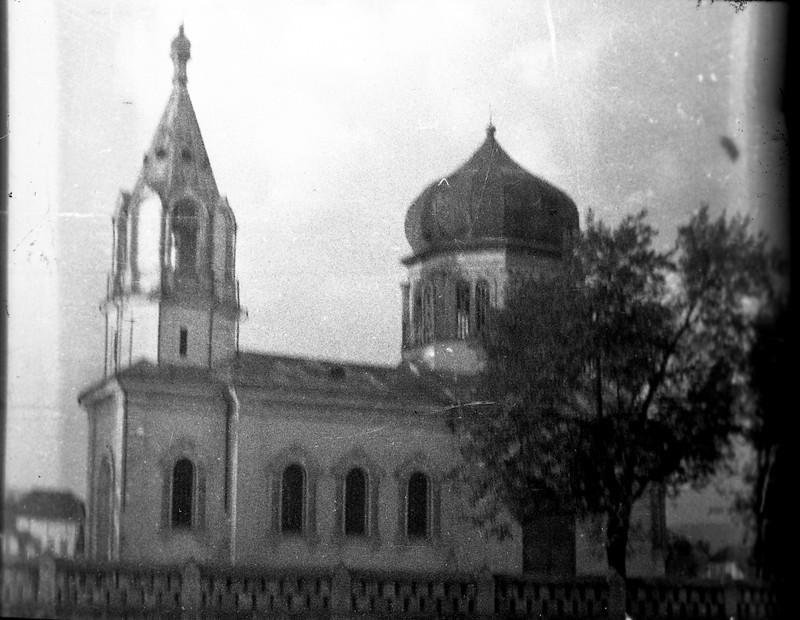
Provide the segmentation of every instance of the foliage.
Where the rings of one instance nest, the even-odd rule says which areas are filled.
[[[705,206],[678,230],[675,247],[665,252],[655,248],[656,231],[647,223],[645,212],[627,217],[613,229],[592,218],[556,277],[531,279],[509,287],[504,307],[497,311],[483,341],[486,357],[484,399],[494,404],[464,412],[464,456],[479,469],[472,488],[486,515],[502,503],[521,524],[544,511],[570,510],[583,515],[603,514],[606,519],[606,551],[609,565],[624,576],[632,504],[654,484],[691,482],[712,473],[725,451],[737,421],[736,413],[752,334],[753,312],[769,288],[769,254],[764,237],[750,232],[747,221],[740,217],[711,219]]]
[[[702,540],[694,542],[683,536],[671,533],[668,538],[666,551],[665,566],[667,576],[685,578],[697,578],[702,576],[702,572],[708,562],[711,555],[709,543]]]
[[[780,577],[785,559],[783,549],[784,543],[791,535],[790,524],[791,514],[788,463],[789,459],[787,441],[790,436],[790,419],[785,405],[791,401],[791,370],[788,298],[779,296],[763,308],[755,325],[755,340],[748,360],[750,364],[749,385],[753,399],[752,406],[745,428],[745,435],[755,453],[749,478],[751,490],[742,500],[741,507],[751,519],[755,536],[753,548],[753,560],[758,576],[766,578]]]

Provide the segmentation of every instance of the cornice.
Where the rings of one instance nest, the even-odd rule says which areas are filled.
[[[117,376],[112,376],[95,383],[79,394],[77,398],[79,405],[87,409],[94,406],[98,402],[110,397],[123,395],[123,390],[122,386],[118,380]]]
[[[276,405],[289,405],[292,409],[282,409],[281,414],[290,417],[302,416],[333,422],[352,422],[355,413],[373,417],[378,416],[390,421],[402,421],[412,424],[428,421],[433,427],[447,422],[450,406],[425,404],[415,407],[415,403],[404,403],[365,399],[337,398],[315,392],[305,392],[282,390],[269,390],[261,388],[237,386],[237,391],[243,405],[241,415],[248,416],[259,415],[258,408]]]
[[[563,254],[563,246],[556,244],[538,243],[521,240],[498,237],[499,238],[481,238],[441,244],[428,248],[418,253],[413,254],[401,259],[402,265],[409,267],[432,258],[445,254],[472,252],[487,250],[519,251],[538,256],[553,258],[561,258]]]

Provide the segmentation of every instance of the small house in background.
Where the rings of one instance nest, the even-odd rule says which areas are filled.
[[[16,531],[13,527],[6,527],[2,533],[2,558],[12,558],[31,559],[41,555],[41,546],[38,540],[29,533]]]
[[[748,571],[749,549],[745,547],[726,546],[714,554],[710,557],[706,566],[704,575],[706,578],[722,580],[743,580],[749,578]]]
[[[20,557],[29,558],[48,552],[57,557],[71,558],[81,556],[83,552],[85,510],[83,502],[72,491],[36,489],[7,500],[5,508],[5,525],[3,535],[3,557]]]

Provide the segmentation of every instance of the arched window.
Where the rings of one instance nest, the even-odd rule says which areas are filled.
[[[418,284],[414,286],[413,303],[412,315],[413,329],[413,338],[416,345],[422,342],[423,332],[422,327],[423,323],[422,316],[423,312],[422,291],[421,286]]]
[[[192,461],[186,458],[181,458],[173,466],[172,479],[171,523],[173,527],[183,527],[188,528],[192,526],[192,514],[194,494],[194,479],[195,469]]]
[[[488,318],[490,303],[489,286],[486,281],[481,280],[476,284],[475,293],[475,323],[476,331],[480,332],[485,328]]]
[[[433,341],[434,337],[434,289],[432,283],[426,283],[423,288],[422,301],[422,343],[428,343]]]
[[[159,284],[161,275],[161,262],[160,258],[161,242],[162,201],[152,190],[146,190],[143,199],[135,206],[129,232],[130,244],[128,244],[133,284],[137,289],[145,291],[151,290]]]
[[[429,485],[427,476],[420,472],[415,472],[410,477],[408,482],[407,505],[407,517],[406,522],[408,538],[425,538],[428,534],[428,517],[429,511],[428,500],[429,496],[428,489]]]
[[[196,269],[198,230],[199,226],[196,207],[191,202],[181,202],[173,209],[171,221],[172,247],[172,254],[171,258],[172,266],[178,274],[193,274]]]
[[[95,512],[96,535],[95,540],[95,554],[97,559],[104,560],[111,559],[112,527],[112,503],[113,497],[112,493],[113,481],[111,465],[107,457],[101,460],[97,481]]]
[[[286,532],[303,533],[303,528],[305,473],[302,467],[296,463],[290,465],[283,471],[281,489],[281,531]]]
[[[461,281],[456,283],[455,295],[456,309],[456,336],[460,339],[464,339],[468,337],[470,332],[470,288],[469,283]]]
[[[367,478],[364,472],[361,468],[353,468],[348,473],[345,479],[345,503],[344,526],[346,535],[365,535],[367,531],[367,501],[368,497],[367,488]]]

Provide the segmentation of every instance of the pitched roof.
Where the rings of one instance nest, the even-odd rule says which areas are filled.
[[[394,367],[282,355],[247,352],[240,352],[227,364],[215,369],[200,367],[155,364],[145,360],[141,360],[89,388],[78,397],[82,400],[115,378],[124,388],[134,382],[158,381],[163,383],[215,387],[230,382],[238,388],[253,388],[280,394],[310,396],[348,401],[362,401],[416,411],[444,411],[457,400],[457,387],[448,378],[406,362]]]
[[[452,394],[444,381],[439,377],[408,363],[402,363],[395,367],[256,353],[240,353],[234,360],[234,380],[237,385],[277,390],[311,392],[326,396],[377,400],[404,405],[418,405],[437,408],[445,407],[453,402]]]
[[[84,503],[71,492],[60,490],[35,489],[24,494],[15,501],[10,503],[7,507],[9,515],[38,518],[40,519],[81,522],[84,518]]]

